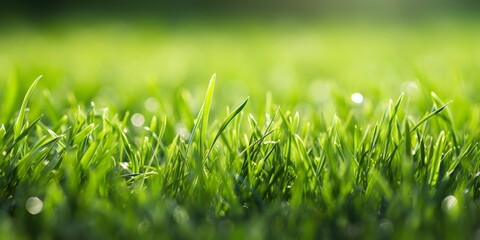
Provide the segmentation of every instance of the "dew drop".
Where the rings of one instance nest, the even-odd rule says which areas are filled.
[[[446,196],[442,202],[442,208],[445,212],[449,212],[454,209],[457,205],[458,201],[455,196],[452,195]]]
[[[176,124],[175,129],[176,134],[180,136],[183,140],[188,140],[190,137],[190,133],[186,127],[181,123],[177,123],[179,124]]]
[[[180,224],[184,224],[188,222],[189,220],[189,216],[187,211],[183,208],[179,206],[178,206],[174,209],[173,216],[176,222]]]
[[[360,93],[354,93],[351,95],[351,99],[354,103],[361,104],[363,102],[364,98],[362,94]]]
[[[143,115],[139,113],[135,113],[131,118],[131,121],[134,126],[139,127],[143,126],[145,122],[145,119]]]
[[[37,197],[31,197],[27,199],[26,204],[26,209],[30,214],[34,215],[38,214],[42,211],[43,207],[43,202]]]

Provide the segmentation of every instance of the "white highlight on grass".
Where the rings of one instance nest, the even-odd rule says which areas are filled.
[[[37,197],[31,197],[27,199],[26,204],[26,209],[30,214],[34,215],[38,214],[42,211],[43,207],[43,202]]]
[[[358,93],[354,93],[351,95],[351,99],[354,103],[361,104],[364,100],[364,98],[362,94],[357,92]]]
[[[178,206],[174,209],[173,216],[175,220],[178,224],[185,224],[189,221],[189,217],[188,213],[185,209],[180,206]]]
[[[455,208],[457,206],[458,202],[458,201],[455,196],[451,195],[445,197],[442,202],[442,208],[445,212],[449,212]]]
[[[181,123],[179,123],[175,125],[175,131],[177,135],[181,138],[186,141],[187,140],[190,138],[190,133],[188,129]]]
[[[158,100],[152,97],[151,97],[147,99],[146,100],[144,104],[146,110],[150,112],[156,112],[159,108],[160,104],[159,104]]]
[[[138,113],[136,113],[132,115],[131,120],[132,124],[137,127],[139,127],[143,126],[145,122],[145,118],[142,114]]]

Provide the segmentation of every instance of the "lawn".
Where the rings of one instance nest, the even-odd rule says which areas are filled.
[[[207,20],[77,20],[73,18],[58,22],[1,24],[0,36],[0,239],[225,239],[337,239],[341,238],[366,239],[470,239],[480,237],[480,132],[478,126],[480,122],[480,21],[472,18],[440,18],[398,22],[290,20],[259,21],[242,19],[221,21]]]

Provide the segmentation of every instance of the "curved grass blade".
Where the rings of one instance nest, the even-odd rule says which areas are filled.
[[[404,127],[404,135],[405,141],[405,156],[409,159],[413,158],[412,157],[412,140],[411,136],[410,125],[407,118],[406,120],[405,118]]]
[[[25,129],[21,132],[19,133],[18,137],[14,138],[13,142],[11,144],[7,149],[5,152],[7,153],[3,155],[5,155],[9,154],[14,148],[22,139],[28,135],[28,134],[38,122],[42,119],[43,115],[41,115],[36,119]]]
[[[432,112],[423,118],[416,124],[410,129],[410,133],[411,131],[412,133],[425,122],[435,116],[442,112],[452,101],[450,101],[446,103],[446,104]]]
[[[23,123],[25,116],[27,105],[30,98],[39,80],[41,79],[42,75],[40,75],[32,84],[29,88],[23,100],[19,113],[18,117],[14,125],[14,137],[16,138],[20,135],[23,125]]]
[[[238,106],[223,122],[218,131],[212,142],[207,154],[206,155],[205,159],[208,159],[209,156],[214,146],[214,145],[223,132],[232,120],[241,112],[248,102],[249,98],[248,98]]]
[[[6,134],[6,130],[4,125],[2,124],[0,128],[0,144],[2,143],[3,139],[3,138]]]
[[[208,121],[211,105],[211,101],[212,101],[215,84],[216,74],[214,74],[211,78],[211,79],[208,86],[206,95],[203,106],[202,118],[201,122],[202,122],[200,130],[200,146],[202,150],[203,146],[202,141],[206,139],[206,135],[208,123]]]
[[[207,128],[209,112],[210,111],[211,101],[213,97],[214,88],[215,84],[216,74],[214,74],[211,78],[208,86],[207,91],[204,102],[201,108],[196,120],[189,139],[188,144],[187,150],[185,155],[187,156],[189,152],[191,146],[196,133],[197,128],[199,128],[200,134],[199,143],[199,147],[202,148],[202,141],[205,137],[206,132]]]
[[[448,103],[437,109],[429,114],[423,118],[416,124],[411,128],[410,129],[410,133],[412,133],[419,127],[424,123],[430,119],[441,113],[452,101],[449,101]],[[406,139],[405,138],[402,138],[396,146],[387,159],[390,161],[391,160],[398,149],[398,147],[404,143]]]
[[[455,152],[456,156],[459,156],[461,151],[461,149],[459,146],[457,138],[457,132],[455,129],[453,122],[453,117],[449,109],[446,109],[446,115],[445,113],[442,117],[448,125],[448,126],[450,129],[451,134],[454,146],[455,146]],[[440,98],[438,95],[433,92],[431,92],[431,95],[434,101],[440,105],[444,105],[444,103]]]

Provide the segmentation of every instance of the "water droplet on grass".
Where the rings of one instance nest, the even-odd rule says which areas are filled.
[[[188,222],[189,220],[189,216],[186,210],[183,208],[179,206],[178,206],[174,209],[173,216],[175,220],[178,224],[184,224]]]
[[[455,196],[452,195],[446,196],[442,202],[442,208],[445,212],[449,212],[454,209],[457,205],[458,201]]]
[[[159,104],[158,100],[152,97],[151,97],[147,99],[144,104],[146,110],[152,112],[156,112],[159,108]]]
[[[364,98],[362,94],[360,93],[354,93],[351,95],[351,99],[354,103],[361,104],[363,102]]]
[[[180,136],[183,140],[188,140],[190,137],[190,133],[186,127],[181,123],[177,123],[179,124],[176,124],[175,129],[176,134]]]
[[[131,118],[131,121],[134,126],[139,127],[143,126],[145,122],[145,119],[143,115],[139,113],[135,113]]]
[[[27,199],[26,204],[26,209],[30,214],[34,215],[38,214],[42,211],[43,207],[43,202],[37,197],[31,197]]]

